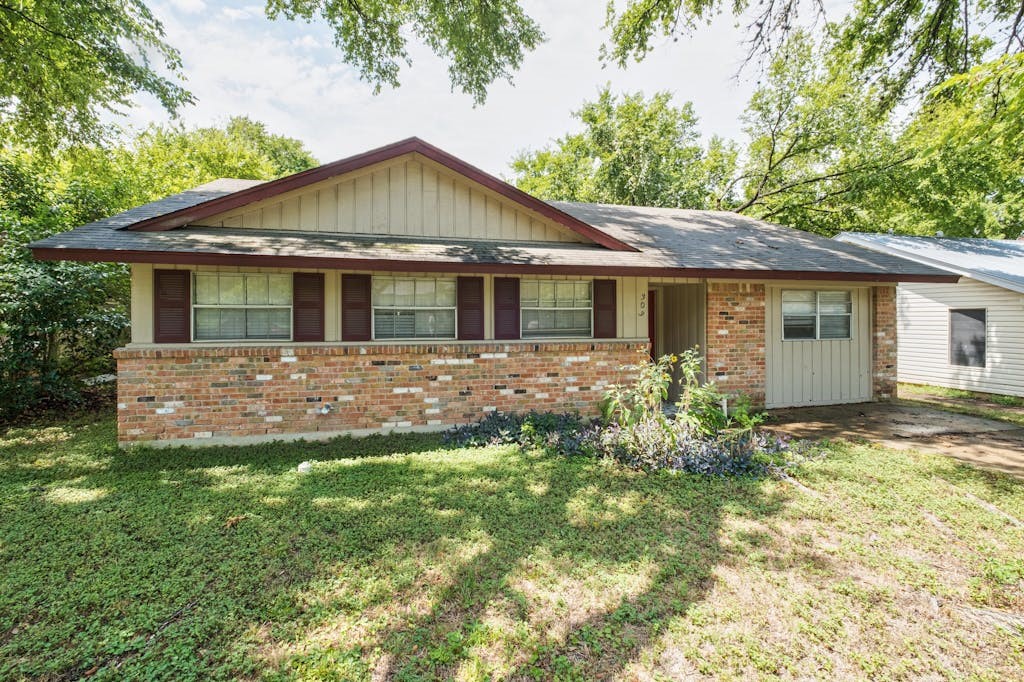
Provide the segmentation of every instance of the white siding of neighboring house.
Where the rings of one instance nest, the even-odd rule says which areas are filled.
[[[901,382],[935,385],[983,392],[1024,396],[1024,294],[964,277],[959,284],[908,283],[900,284],[897,291],[898,323],[898,377]],[[987,310],[986,342],[986,367],[966,367],[951,365],[949,361],[949,312],[950,308],[983,308]]]
[[[585,238],[538,214],[417,154],[408,154],[397,158],[317,183],[202,220],[198,223],[205,226],[359,234],[507,241],[587,242]]]
[[[766,292],[766,407],[770,408],[864,402],[872,400],[872,370],[871,289],[864,287],[856,288],[805,283],[796,283],[792,285],[768,286]],[[842,289],[852,291],[851,339],[827,340],[783,341],[781,296],[784,289]]]

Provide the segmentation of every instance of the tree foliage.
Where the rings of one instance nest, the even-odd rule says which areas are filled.
[[[223,127],[188,129],[178,126],[153,126],[125,145],[114,148],[72,148],[52,155],[20,148],[0,149],[0,419],[39,403],[63,403],[79,401],[80,378],[112,369],[110,351],[126,339],[128,291],[127,269],[122,265],[34,261],[25,244],[220,177],[270,179],[309,168],[317,163],[299,141],[269,133],[263,125],[245,118],[233,118]]]
[[[334,44],[342,51],[345,61],[357,68],[363,78],[380,90],[383,85],[398,86],[401,66],[411,64],[408,48],[409,37],[417,37],[439,57],[446,60],[452,87],[470,95],[478,103],[485,101],[488,85],[499,79],[508,79],[521,64],[525,53],[532,50],[545,39],[537,23],[524,12],[517,0],[467,0],[459,2],[440,0],[350,0],[338,3],[327,0],[267,0],[267,13],[270,18],[300,19],[306,21],[321,19],[334,31]]]
[[[698,208],[713,208],[718,204],[725,181],[731,176],[736,160],[736,149],[720,140],[712,140],[705,149],[698,140],[698,122],[691,103],[673,107],[670,93],[661,92],[648,99],[639,93],[614,96],[606,86],[594,101],[586,102],[574,115],[583,125],[583,131],[563,136],[544,150],[521,152],[511,163],[515,182],[521,189],[546,199],[603,203]]]
[[[101,114],[128,106],[135,95],[145,93],[155,97],[167,111],[174,113],[193,98],[177,81],[182,77],[179,54],[164,42],[163,27],[142,0],[0,0],[0,142],[18,141],[45,150],[99,141],[107,131],[101,122]]]
[[[993,48],[1009,54],[1023,50],[1024,4],[1019,0],[857,0],[846,16],[832,19],[838,27],[838,49],[855,57],[857,70],[870,76],[881,86],[882,103],[890,107],[915,90],[931,88],[954,74],[966,72]],[[652,49],[655,37],[674,37],[691,32],[725,12],[747,21],[748,60],[774,56],[792,34],[813,20],[825,23],[825,3],[821,0],[766,0],[756,3],[744,0],[627,0],[621,8],[614,0],[609,0],[606,25],[610,32],[609,43],[602,49],[605,58],[621,65],[644,58]]]

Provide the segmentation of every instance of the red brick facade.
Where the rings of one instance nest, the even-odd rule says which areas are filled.
[[[215,347],[203,346],[156,349],[119,349],[115,354],[118,364],[118,436],[121,443],[173,440],[203,443],[228,437],[277,437],[409,428],[434,428],[477,420],[491,411],[572,410],[595,414],[605,385],[626,379],[622,366],[643,361],[648,351],[646,343],[603,341],[566,343],[534,342],[418,345]],[[333,410],[323,415],[320,409],[329,403]]]
[[[765,320],[766,308],[765,285],[755,283],[739,283],[709,282],[707,286],[707,339],[706,358],[708,379],[715,382],[722,392],[746,395],[755,406],[764,406],[766,391],[766,339]]]
[[[872,357],[872,376],[873,396],[876,401],[894,398],[896,394],[897,376],[897,325],[896,292],[895,286],[879,286],[872,289],[872,328],[873,334]]]

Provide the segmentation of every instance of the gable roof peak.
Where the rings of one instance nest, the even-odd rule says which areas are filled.
[[[616,251],[638,251],[635,247],[546,202],[541,200],[417,137],[410,137],[387,145],[284,177],[254,185],[163,215],[157,216],[120,228],[133,231],[165,231],[193,223],[199,220],[357,170],[411,153],[417,153],[457,174],[498,194],[597,244]]]

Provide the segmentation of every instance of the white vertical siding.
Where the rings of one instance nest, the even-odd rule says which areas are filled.
[[[851,340],[833,340],[783,341],[781,296],[783,289],[816,289],[832,288],[808,284],[797,286],[769,286],[766,291],[766,408],[861,402],[871,400],[872,341],[871,326],[871,290],[864,288],[850,289],[852,296]]]
[[[898,377],[901,382],[927,384],[992,393],[1024,396],[1024,295],[972,279],[964,278],[958,284],[904,283],[897,287],[898,333]],[[949,364],[949,312],[951,308],[986,308],[986,367],[963,367]]]

